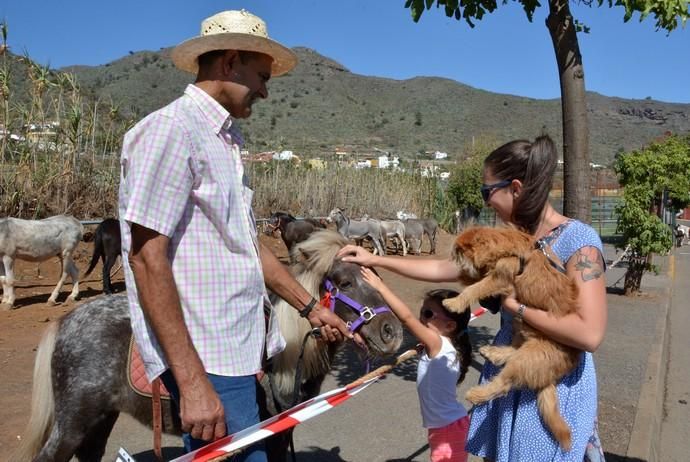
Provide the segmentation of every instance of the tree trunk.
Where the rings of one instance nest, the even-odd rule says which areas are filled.
[[[628,268],[625,274],[624,283],[624,292],[627,296],[640,291],[642,277],[645,271],[648,267],[648,256],[634,256],[628,260]]]
[[[573,18],[569,9],[569,0],[549,0],[550,13],[546,21],[552,40],[558,64],[561,92],[563,136],[563,209],[564,214],[587,223],[591,222],[590,159],[586,98],[583,66]]]

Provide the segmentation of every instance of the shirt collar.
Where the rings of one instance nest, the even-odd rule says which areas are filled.
[[[189,96],[195,103],[208,120],[215,133],[219,134],[223,131],[227,132],[232,136],[233,140],[236,144],[241,145],[243,140],[239,132],[239,127],[234,122],[229,112],[213,98],[202,89],[193,84],[189,84],[185,90],[185,95]]]

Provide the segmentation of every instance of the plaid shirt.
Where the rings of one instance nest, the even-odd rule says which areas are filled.
[[[152,330],[144,318],[128,258],[131,248],[130,224],[135,223],[170,237],[169,257],[186,324],[195,347],[207,372],[227,376],[251,375],[259,371],[265,342],[269,358],[286,346],[273,315],[270,319],[267,337],[263,305],[269,306],[259,255],[255,220],[251,210],[252,190],[248,187],[239,153],[242,139],[228,112],[210,96],[194,85],[189,85],[182,97],[143,119],[125,135],[122,149],[119,206],[121,221],[123,262],[133,330],[150,381],[168,368],[164,356]]]

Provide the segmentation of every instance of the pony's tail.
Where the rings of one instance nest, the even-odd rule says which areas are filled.
[[[102,228],[99,224],[99,226],[96,230],[94,238],[94,249],[92,257],[89,266],[84,275],[84,276],[88,276],[92,272],[99,260],[102,256]]]
[[[54,414],[54,399],[52,387],[52,370],[51,365],[59,324],[58,322],[53,322],[48,325],[38,347],[34,368],[30,419],[25,430],[19,447],[13,455],[10,460],[16,462],[24,462],[33,460],[44,444],[53,426]]]

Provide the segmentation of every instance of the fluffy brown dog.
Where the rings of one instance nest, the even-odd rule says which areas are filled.
[[[498,294],[507,295],[515,290],[517,300],[530,307],[546,311],[556,317],[561,317],[577,310],[578,289],[573,280],[553,267],[562,265],[547,247],[536,246],[534,237],[512,228],[473,227],[459,234],[455,244],[455,257],[460,269],[460,280],[466,287],[458,297],[444,301],[444,306],[453,311],[462,312],[480,299]],[[546,426],[564,449],[569,450],[571,443],[571,430],[560,414],[555,384],[578,364],[580,351],[553,341],[527,324],[514,320],[512,346],[483,346],[479,352],[493,364],[504,367],[489,383],[471,388],[465,398],[476,405],[504,395],[512,388],[529,388],[537,393],[538,408]]]

